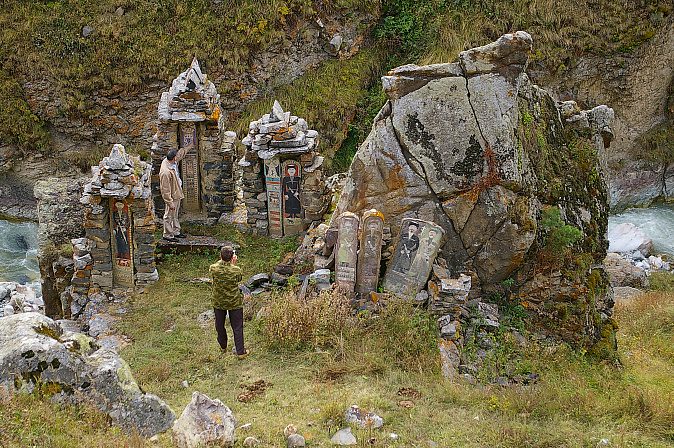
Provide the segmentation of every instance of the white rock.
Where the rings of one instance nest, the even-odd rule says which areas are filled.
[[[355,436],[351,432],[351,427],[346,427],[336,432],[331,439],[332,443],[340,445],[340,446],[355,445],[357,444],[357,440]]]
[[[645,257],[649,256],[653,248],[653,243],[652,239],[639,230],[633,223],[624,223],[614,227],[608,234],[609,245],[608,252],[616,252],[621,253],[630,252],[638,250]]]

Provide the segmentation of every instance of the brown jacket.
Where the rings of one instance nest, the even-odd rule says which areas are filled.
[[[166,158],[164,158],[161,164],[159,175],[160,185],[160,191],[163,199],[166,205],[169,206],[175,205],[174,203],[184,198],[184,195],[176,173]],[[184,148],[179,150],[175,159],[176,163],[184,158],[187,150]]]

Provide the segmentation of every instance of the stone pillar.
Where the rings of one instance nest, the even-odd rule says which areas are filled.
[[[381,260],[381,253],[383,236],[384,218],[382,213],[374,209],[364,212],[361,225],[360,250],[358,254],[358,260],[356,290],[357,294],[364,295],[376,291],[379,278],[379,271]]]
[[[354,291],[356,280],[356,273],[358,242],[358,236],[359,220],[356,214],[345,212],[338,218],[338,238],[336,246],[335,267],[335,281],[340,289],[350,292]]]

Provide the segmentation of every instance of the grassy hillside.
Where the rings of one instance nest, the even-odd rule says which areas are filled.
[[[266,0],[262,1],[242,0],[122,0],[69,0],[47,1],[3,0],[0,10],[0,139],[6,143],[17,143],[27,151],[50,149],[50,138],[42,117],[26,105],[18,79],[36,73],[47,75],[58,92],[62,114],[83,118],[93,114],[88,96],[92,91],[120,86],[131,90],[157,80],[167,82],[181,72],[196,55],[207,68],[219,66],[234,76],[250,68],[252,53],[289,39],[290,35],[302,31],[302,23],[326,12],[348,13],[357,8],[378,17],[370,47],[353,60],[334,60],[310,71],[291,85],[284,85],[251,105],[229,127],[242,131],[277,96],[285,101],[284,107],[309,118],[310,124],[324,136],[324,147],[329,158],[347,136],[347,144],[337,158],[346,161],[369,129],[373,116],[383,102],[378,79],[388,68],[407,62],[426,63],[452,61],[461,50],[493,41],[505,33],[523,29],[534,36],[533,69],[550,76],[569,68],[584,54],[591,53],[621,59],[642,42],[651,38],[673,7],[673,0],[571,0],[563,3],[550,0],[369,0],[361,3],[351,0]],[[90,35],[83,37],[84,26],[94,29]],[[343,168],[345,162],[337,162],[336,168]]]
[[[612,447],[674,447],[673,352],[670,342],[674,336],[674,282],[670,273],[650,277],[656,290],[616,307],[620,364],[599,363],[562,345],[535,342],[530,337],[528,347],[519,346],[507,331],[494,336],[500,347],[488,361],[482,384],[477,386],[445,380],[439,373],[439,356],[435,343],[435,322],[424,312],[402,304],[392,307],[392,312],[374,319],[367,315],[351,316],[338,295],[298,303],[293,288],[254,300],[246,309],[245,339],[252,353],[245,361],[219,351],[212,326],[202,328],[196,318],[209,308],[209,285],[189,283],[183,280],[206,275],[216,255],[193,253],[169,256],[159,265],[160,282],[122,306],[129,309],[119,330],[133,339],[133,344],[122,351],[142,389],[160,396],[180,415],[195,389],[230,406],[240,424],[252,423],[250,430],[237,430],[238,446],[251,434],[267,446],[284,447],[283,428],[293,422],[312,447],[327,447],[329,438],[343,425],[343,411],[354,403],[383,417],[385,424],[381,429],[353,429],[361,446],[425,447],[428,439],[444,447],[595,447],[606,438]],[[122,435],[103,416],[85,406],[70,408],[50,405],[46,391],[32,396],[0,399],[0,446],[7,447],[130,447],[171,446],[169,434],[161,434],[155,442]],[[233,229],[218,227],[219,236],[241,242],[239,263],[248,277],[279,261],[296,244],[290,240],[269,242],[262,238],[244,235]],[[513,373],[540,375],[534,385],[503,388],[489,383],[489,378],[508,368]],[[237,401],[237,396],[259,379],[271,384],[264,393],[247,402]],[[267,318],[256,318],[257,311],[265,305]],[[397,444],[391,444],[389,433],[400,435]],[[412,407],[401,406],[404,399],[412,402]],[[189,388],[180,386],[187,379]]]

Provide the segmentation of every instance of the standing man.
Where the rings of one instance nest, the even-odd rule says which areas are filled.
[[[225,327],[225,320],[228,313],[233,333],[237,357],[241,359],[245,358],[250,352],[244,348],[243,323],[243,295],[238,286],[242,278],[242,270],[235,264],[238,259],[232,246],[223,246],[220,251],[220,260],[211,265],[209,269],[213,280],[212,305],[214,309],[217,338],[222,352],[226,352],[228,339]]]
[[[180,231],[180,223],[178,217],[180,202],[184,197],[182,189],[182,181],[179,175],[177,163],[185,156],[187,150],[185,147],[178,150],[172,148],[168,150],[166,158],[162,162],[159,173],[160,183],[160,191],[165,204],[165,211],[163,217],[163,238],[167,241],[177,243],[179,238],[186,238]]]

